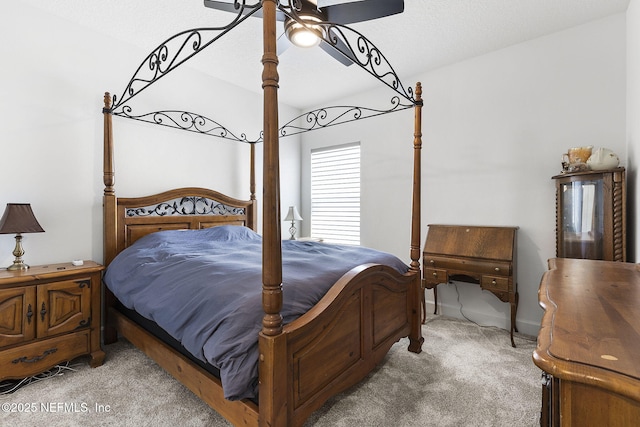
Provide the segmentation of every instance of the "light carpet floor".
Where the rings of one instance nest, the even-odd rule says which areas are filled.
[[[382,427],[449,426],[525,427],[538,425],[541,399],[540,371],[533,363],[531,357],[536,341],[532,338],[516,334],[516,349],[510,346],[508,331],[491,327],[480,327],[470,322],[441,316],[430,316],[422,329],[425,341],[421,355],[406,351],[408,340],[402,340],[393,347],[384,362],[361,383],[330,400],[307,421],[306,426]],[[0,414],[0,425],[13,426],[197,426],[227,426],[231,425],[128,342],[122,341],[105,347],[107,356],[104,366],[90,369],[83,358],[72,365],[75,370],[33,383],[14,392],[0,397],[3,410]]]

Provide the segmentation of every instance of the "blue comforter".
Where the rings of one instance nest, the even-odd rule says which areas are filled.
[[[264,313],[262,309],[262,237],[246,227],[234,226],[220,226],[201,230],[181,230],[157,232],[143,237],[118,255],[109,266],[104,277],[107,286],[125,306],[152,320],[180,342],[194,356],[217,367],[220,371],[225,397],[232,400],[257,397],[257,385],[258,335]],[[367,248],[298,241],[286,240],[282,242],[283,274],[283,308],[281,312],[286,325],[313,307],[340,277],[354,267],[366,263],[387,264],[404,274],[409,268],[395,256]]]

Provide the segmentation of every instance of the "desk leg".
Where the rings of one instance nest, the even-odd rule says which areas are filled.
[[[518,302],[519,297],[517,291],[510,295],[511,318],[511,322],[510,333],[512,347],[516,347],[513,336],[514,332],[518,332],[516,324],[516,317]]]
[[[426,296],[425,298],[426,287],[423,280],[421,288],[421,300],[422,318],[421,320],[423,325],[426,323]]]
[[[434,315],[437,314],[437,306],[438,308],[437,301],[437,286],[436,284],[433,288],[434,300]]]
[[[425,295],[426,289],[433,289],[434,299],[434,310],[433,315],[437,314],[437,285],[432,285],[430,286],[423,283],[422,290],[422,324],[425,324],[426,320],[426,299]]]

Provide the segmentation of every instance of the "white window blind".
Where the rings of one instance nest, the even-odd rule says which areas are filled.
[[[311,238],[322,238],[325,242],[360,245],[360,143],[341,146],[312,150],[311,155]]]

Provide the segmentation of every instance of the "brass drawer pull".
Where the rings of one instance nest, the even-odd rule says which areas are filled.
[[[492,279],[492,282],[491,280],[492,285],[497,285],[496,279]]]
[[[497,273],[498,271],[499,273],[500,269],[499,267],[495,267],[494,269]]]
[[[433,272],[432,274],[435,278],[436,277],[438,276],[437,272]]]

